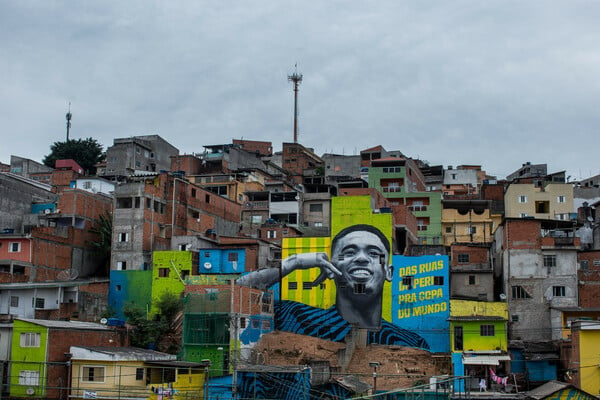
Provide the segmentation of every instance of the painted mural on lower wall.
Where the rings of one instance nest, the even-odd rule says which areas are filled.
[[[352,332],[352,326],[368,330],[368,343],[415,347],[435,352],[449,352],[448,333],[449,301],[448,256],[431,256],[415,257],[391,256],[390,234],[371,224],[355,224],[343,228],[332,238],[304,238],[284,239],[282,249],[285,255],[281,269],[263,270],[246,275],[240,279],[240,283],[269,287],[281,281],[281,299],[275,303],[275,329],[341,342]]]

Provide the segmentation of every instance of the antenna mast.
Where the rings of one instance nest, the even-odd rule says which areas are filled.
[[[70,110],[71,102],[69,102],[69,110],[67,114],[66,115],[66,122],[67,120],[66,127],[67,128],[66,135],[66,140],[68,143],[69,139],[69,133],[71,125],[72,114]]]
[[[302,74],[298,74],[297,69],[297,64],[295,64],[295,71],[292,75],[288,75],[288,82],[293,82],[294,100],[294,130],[293,135],[294,143],[297,143],[298,133],[298,116],[297,99],[298,95],[299,85],[302,81],[303,78]]]

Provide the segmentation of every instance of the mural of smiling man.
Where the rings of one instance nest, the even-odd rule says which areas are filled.
[[[343,229],[331,241],[331,259],[323,252],[312,252],[292,255],[283,260],[281,271],[276,268],[262,270],[251,273],[241,278],[238,283],[265,289],[272,286],[282,278],[295,271],[316,268],[320,268],[320,274],[310,285],[314,287],[319,285],[327,278],[333,279],[335,286],[335,304],[327,309],[319,308],[298,302],[287,300],[276,302],[276,329],[341,342],[354,326],[368,330],[368,343],[409,346],[430,350],[426,340],[416,333],[402,328],[382,319],[382,302],[384,283],[392,281],[393,267],[390,263],[390,243],[386,236],[374,226],[363,224],[349,226]]]

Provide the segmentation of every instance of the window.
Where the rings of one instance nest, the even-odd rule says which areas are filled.
[[[544,260],[543,258],[544,266],[545,267],[556,267],[556,255],[544,255]]]
[[[468,227],[467,233],[470,234],[475,234],[477,233],[477,229],[476,226],[472,226]]]
[[[124,209],[131,208],[133,207],[133,203],[132,198],[128,197],[124,197],[122,198],[117,198],[116,204],[116,208],[120,208]]]
[[[489,325],[485,324],[487,325],[481,325],[480,328],[480,336],[495,336],[494,325]]]
[[[118,262],[117,263],[117,270],[125,270],[127,269],[127,265],[126,261],[120,261]]]
[[[455,326],[454,329],[454,349],[457,350],[463,350],[463,327],[461,326]]]
[[[470,255],[467,253],[459,253],[457,257],[458,263],[469,263],[470,261]]]
[[[322,212],[323,210],[323,204],[321,203],[317,203],[315,204],[310,204],[309,207],[309,211],[312,212]]]
[[[268,230],[267,233],[267,238],[274,239],[277,237],[277,231],[273,230]]]
[[[566,201],[566,196],[562,195],[561,196],[557,196],[557,202],[560,203],[565,203]]]
[[[36,308],[37,309],[43,309],[45,305],[45,299],[43,298],[33,298],[32,301],[32,307]]]
[[[21,250],[21,243],[19,242],[12,242],[10,243],[9,244],[9,252],[13,253],[16,252],[20,252]]]
[[[128,233],[121,232],[123,233],[119,233],[118,238],[119,242],[128,242]]]
[[[522,286],[515,285],[517,286],[512,286],[512,298],[515,299],[525,299],[532,298]]]
[[[22,370],[20,371],[19,372],[19,385],[30,386],[39,386],[39,371],[33,370]]]
[[[566,295],[566,291],[565,286],[553,286],[553,296],[558,297],[565,297]]]
[[[452,233],[452,227],[449,226],[445,228],[445,232],[448,233]]]
[[[245,327],[246,329],[246,318],[244,317],[240,317],[240,328],[244,329]]]
[[[413,276],[406,276],[402,277],[402,285],[407,286],[409,290],[412,289],[414,278]]]
[[[136,368],[136,380],[143,380],[144,378],[144,368]]]
[[[233,252],[228,254],[228,261],[231,262],[237,262],[238,260],[238,253]]]
[[[296,282],[288,282],[288,290],[297,290],[298,286],[298,283]]]
[[[519,320],[519,315],[515,315],[517,314],[511,316],[511,321],[514,322],[518,322]]]
[[[19,305],[19,297],[17,296],[10,296],[10,307],[18,307]]]
[[[104,367],[87,367],[83,366],[82,369],[82,381],[87,382],[104,382]]]
[[[312,287],[312,282],[303,282],[302,285],[303,290],[311,290],[313,286]]]
[[[525,195],[522,195],[518,196],[518,203],[527,203],[527,196]]]
[[[401,172],[401,167],[383,167],[383,173],[397,173]]]
[[[588,270],[589,266],[589,261],[587,260],[581,260],[580,263],[580,269],[583,270]]]
[[[83,184],[83,189],[91,189],[92,185],[93,184],[89,181],[85,181]]]
[[[251,224],[261,224],[262,222],[262,215],[252,215],[251,218]]]
[[[520,213],[519,216],[521,218],[527,218],[529,215],[526,213]]]
[[[169,277],[169,272],[170,272],[169,268],[159,268],[159,277]]]
[[[20,346],[23,347],[40,347],[40,334],[38,333],[31,332],[27,332],[25,333],[21,333],[20,336]]]
[[[197,194],[197,190],[194,188],[192,188],[191,191],[191,196],[195,198]]]
[[[442,276],[434,276],[434,285],[437,286],[443,286],[444,284],[444,277]]]
[[[476,276],[474,275],[469,275],[468,278],[468,285],[476,285]]]
[[[550,202],[548,201],[536,201],[535,204],[536,213],[544,214],[548,214],[550,211]]]
[[[594,259],[593,262],[593,266],[600,266],[600,259]]]
[[[188,244],[179,244],[178,246],[178,250],[181,251],[186,251],[188,246]]]

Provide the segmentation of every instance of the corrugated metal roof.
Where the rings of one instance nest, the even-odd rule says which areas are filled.
[[[48,320],[36,319],[32,319],[18,318],[17,320],[23,321],[50,328],[68,329],[93,330],[112,330],[112,328],[101,324],[89,322],[75,321]]]
[[[507,321],[507,319],[499,316],[480,316],[474,315],[476,316],[452,316],[447,319],[450,321]]]
[[[508,355],[463,355],[463,364],[468,365],[499,365],[499,361],[510,361],[510,356]]]
[[[528,397],[534,399],[543,399],[547,397],[560,390],[562,390],[572,385],[566,383],[553,380],[548,382],[537,388],[530,391],[526,392]]]

